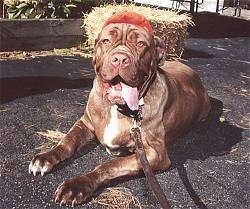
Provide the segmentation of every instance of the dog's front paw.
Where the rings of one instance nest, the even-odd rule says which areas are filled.
[[[60,184],[57,189],[54,196],[55,196],[55,202],[60,203],[60,205],[64,205],[64,204],[68,205],[72,205],[72,207],[73,207],[80,204],[84,202],[90,197],[91,197],[96,187],[94,186],[94,182],[86,175],[87,176],[83,176],[68,180],[65,181]]]
[[[53,150],[46,152],[35,155],[31,161],[29,165],[29,173],[34,175],[35,177],[39,172],[42,176],[46,173],[50,172],[55,164],[56,164],[61,160],[59,160],[57,155],[56,154]]]

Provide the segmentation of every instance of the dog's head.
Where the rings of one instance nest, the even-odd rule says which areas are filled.
[[[131,12],[124,12],[122,13],[118,13],[109,19],[108,19],[103,28],[96,41],[93,63],[97,75],[103,83],[103,84],[108,90],[111,87],[116,90],[123,92],[123,88],[128,90],[124,94],[135,94],[134,97],[136,97],[136,90],[139,92],[144,84],[156,70],[160,59],[162,58],[162,53],[164,50],[165,46],[159,38],[153,36],[153,30],[149,22],[141,15]],[[126,98],[125,100],[127,104]]]

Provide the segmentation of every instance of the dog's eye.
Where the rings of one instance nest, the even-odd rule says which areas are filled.
[[[104,44],[109,44],[110,42],[110,40],[108,39],[103,39],[102,42]]]
[[[141,41],[140,41],[135,45],[138,47],[142,47],[146,45],[145,42]]]

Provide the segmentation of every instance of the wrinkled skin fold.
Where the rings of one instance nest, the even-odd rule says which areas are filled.
[[[125,96],[121,94],[123,84],[128,85],[128,92],[132,91],[140,93],[144,85],[148,85],[147,91],[143,98],[144,102],[143,111],[143,119],[141,128],[143,144],[147,158],[154,171],[161,170],[167,170],[171,164],[166,147],[168,143],[187,131],[196,123],[207,117],[210,110],[210,104],[208,96],[196,72],[180,62],[174,61],[167,61],[159,69],[158,64],[162,56],[164,45],[159,38],[155,37],[139,26],[122,23],[118,24],[110,24],[104,27],[96,41],[95,52],[93,63],[96,75],[84,114],[73,126],[56,147],[44,153],[37,154],[30,163],[29,172],[35,175],[51,172],[57,164],[73,155],[90,141],[98,139],[110,154],[123,156],[104,163],[89,172],[65,181],[60,184],[55,193],[55,201],[61,204],[65,204],[74,206],[86,202],[98,188],[117,178],[125,176],[137,176],[142,170],[140,162],[135,153],[135,146],[130,137],[129,131],[133,123],[132,118],[122,114],[117,109],[118,105],[126,103],[127,99],[131,99],[132,103],[138,102],[134,96]],[[156,76],[149,85],[147,80],[154,72]],[[110,93],[112,87],[114,93]]]

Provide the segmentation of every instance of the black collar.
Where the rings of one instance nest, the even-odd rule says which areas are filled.
[[[145,96],[148,91],[149,88],[156,78],[157,73],[156,73],[157,71],[156,70],[152,70],[151,74],[149,76],[144,82],[141,87],[139,91],[139,99]]]
[[[134,118],[135,118],[138,113],[138,110],[134,110],[134,111],[130,109],[127,105],[128,104],[124,104],[122,105],[118,105],[118,106],[117,110],[122,114],[129,117]]]

